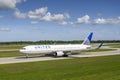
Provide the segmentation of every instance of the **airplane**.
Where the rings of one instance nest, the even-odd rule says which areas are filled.
[[[60,45],[55,44],[51,45],[34,45],[26,46],[19,50],[20,52],[26,55],[26,59],[28,56],[28,54],[52,54],[56,57],[58,57],[62,56],[66,57],[69,55],[66,53],[71,52],[83,50],[87,50],[91,48],[90,42],[91,42],[93,34],[93,32],[91,32],[87,38],[81,43],[83,44],[74,44]]]

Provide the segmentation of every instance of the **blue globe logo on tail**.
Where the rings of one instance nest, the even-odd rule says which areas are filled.
[[[91,39],[92,41],[93,32],[91,32],[88,37],[84,40],[82,44],[85,45],[90,45]]]

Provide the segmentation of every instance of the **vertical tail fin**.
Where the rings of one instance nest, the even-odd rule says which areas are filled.
[[[91,32],[88,37],[84,40],[82,44],[85,45],[90,45],[91,39],[92,41],[93,32]]]

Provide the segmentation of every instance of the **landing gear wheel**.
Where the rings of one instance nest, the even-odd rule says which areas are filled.
[[[68,57],[68,55],[66,54],[64,55],[62,56],[64,57]]]

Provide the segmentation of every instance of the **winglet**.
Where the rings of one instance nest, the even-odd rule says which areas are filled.
[[[99,50],[103,45],[103,42],[102,41],[98,47]]]
[[[91,32],[88,37],[84,40],[82,44],[85,45],[90,45],[91,39],[92,41],[93,32]]]

